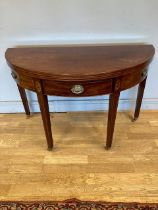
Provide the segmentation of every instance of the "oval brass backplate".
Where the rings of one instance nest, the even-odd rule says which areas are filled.
[[[81,85],[75,85],[71,88],[71,92],[75,94],[80,94],[84,92],[84,87]]]
[[[17,79],[17,75],[13,72],[11,72],[11,76],[12,74],[13,79]]]
[[[147,76],[148,71],[146,70],[144,70],[141,74],[142,79],[143,78]]]

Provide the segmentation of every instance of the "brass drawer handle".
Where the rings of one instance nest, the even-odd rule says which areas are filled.
[[[84,92],[84,87],[81,85],[75,85],[71,88],[71,92],[75,94],[80,94]]]
[[[147,76],[147,70],[143,71],[141,74],[142,79],[143,78]]]
[[[12,74],[13,79],[17,79],[17,75],[13,72],[11,72],[11,76]]]

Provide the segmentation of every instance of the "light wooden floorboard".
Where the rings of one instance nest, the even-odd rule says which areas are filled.
[[[107,113],[101,112],[91,112],[59,113],[51,114],[52,127],[55,147],[52,152],[46,151],[46,143],[40,114],[36,114],[27,119],[24,114],[0,114],[0,200],[62,200],[72,198],[76,198],[84,200],[92,200],[141,202],[158,202],[158,111],[153,112],[147,111],[141,113],[139,120],[136,122],[131,122],[131,113],[118,113],[112,149],[107,151],[104,149],[106,133]]]

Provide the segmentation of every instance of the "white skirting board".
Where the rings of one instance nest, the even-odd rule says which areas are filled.
[[[106,100],[101,99],[99,100],[54,100],[49,101],[49,104],[50,112],[61,112],[80,111],[107,111],[109,102]],[[23,106],[21,101],[1,101],[0,104],[0,113],[20,113],[24,112]],[[136,101],[132,99],[120,99],[119,102],[118,111],[127,110],[134,110]],[[158,99],[143,99],[142,105],[142,109],[145,110],[158,110]],[[29,104],[31,112],[39,112],[39,106],[37,101],[29,101]]]

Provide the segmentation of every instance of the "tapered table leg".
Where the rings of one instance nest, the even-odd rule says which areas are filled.
[[[44,127],[46,138],[47,140],[48,150],[52,150],[53,146],[53,141],[51,128],[51,124],[49,110],[48,100],[47,96],[42,94],[42,92],[37,92],[38,101],[40,106],[41,113]]]
[[[25,89],[21,87],[17,84],[19,91],[23,104],[25,111],[26,115],[29,116],[30,115],[30,111],[27,98],[26,94]]]
[[[135,111],[134,116],[133,122],[134,120],[135,122],[138,118],[140,113],[140,110],[141,106],[144,93],[145,86],[146,84],[146,79],[148,78],[146,78],[139,84],[137,98]]]
[[[115,122],[117,111],[118,104],[120,93],[118,90],[117,92],[115,92],[111,94],[110,93],[109,105],[108,120],[107,130],[107,134],[106,147],[104,148],[109,149],[111,147],[113,138],[113,134],[114,130]]]

